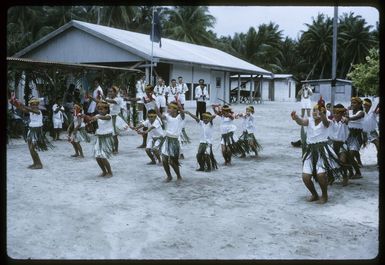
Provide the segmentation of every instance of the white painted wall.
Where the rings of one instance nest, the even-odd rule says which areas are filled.
[[[290,101],[295,102],[295,84],[294,80],[290,79],[277,79],[273,82],[275,82],[274,86],[275,91],[274,92],[274,100],[277,101]],[[289,84],[291,87],[291,94],[289,97]]]

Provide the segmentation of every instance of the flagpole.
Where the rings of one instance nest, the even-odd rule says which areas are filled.
[[[151,69],[150,72],[150,84],[153,85],[153,51],[154,35],[154,18],[155,10],[153,5],[152,10],[152,22],[151,39],[151,46],[152,44],[151,51],[151,61],[150,66],[151,64],[150,69]]]

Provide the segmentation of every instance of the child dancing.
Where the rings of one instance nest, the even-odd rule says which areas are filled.
[[[164,137],[164,133],[162,127],[162,122],[159,118],[155,110],[149,110],[147,114],[147,119],[140,124],[136,127],[130,126],[130,128],[136,131],[140,134],[143,135],[147,134],[147,138],[146,147],[145,151],[151,160],[148,164],[156,164],[155,158],[161,163],[160,153],[160,149],[162,145]],[[142,131],[138,130],[142,128]],[[149,129],[143,129],[147,127]]]
[[[294,110],[291,114],[292,119],[299,125],[304,126],[308,126],[306,144],[306,149],[303,155],[303,173],[302,178],[305,185],[312,195],[307,201],[317,201],[322,204],[328,202],[328,195],[327,191],[328,181],[328,176],[335,176],[339,174],[338,170],[340,163],[337,156],[333,150],[328,144],[328,138],[329,132],[328,128],[330,123],[326,116],[326,110],[324,106],[315,105],[313,109],[312,116],[308,118],[300,118]],[[312,180],[312,176],[315,181],[319,183],[322,193],[321,197],[319,197]]]
[[[170,169],[170,165],[173,169],[177,177],[178,182],[182,180],[180,173],[180,162],[179,164],[180,146],[178,138],[181,132],[182,127],[182,123],[185,117],[185,115],[179,102],[171,102],[168,106],[168,113],[164,114],[161,114],[158,108],[156,109],[159,117],[166,122],[166,126],[165,139],[162,145],[161,149],[163,166],[166,173],[167,177],[165,181],[169,183],[172,179]]]
[[[198,152],[196,156],[197,161],[199,165],[198,171],[204,171],[209,172],[209,171],[217,169],[217,162],[215,159],[212,149],[213,119],[217,116],[212,114],[209,112],[205,112],[202,116],[203,120],[201,120],[190,112],[185,111],[185,113],[192,117],[199,125],[201,127],[200,134],[200,143],[198,148]]]
[[[252,151],[254,152],[256,157],[258,156],[258,152],[263,148],[261,146],[256,139],[254,133],[256,131],[254,123],[254,108],[253,106],[249,106],[247,107],[246,108],[246,113],[241,113],[236,115],[236,118],[241,117],[243,120],[242,126],[243,130],[243,132],[238,141],[244,148],[246,152],[246,153],[250,153]],[[244,157],[247,155],[244,153],[239,157]]]
[[[51,148],[53,147],[46,138],[44,133],[42,129],[43,123],[43,117],[42,113],[39,108],[40,100],[37,98],[33,98],[28,101],[29,107],[24,105],[15,98],[13,97],[10,101],[15,107],[25,113],[29,113],[30,118],[29,127],[26,138],[31,156],[33,161],[32,165],[28,166],[29,169],[42,169],[43,167],[42,163],[38,154],[36,150],[43,151],[47,151],[49,146]]]
[[[84,158],[84,156],[80,142],[85,142],[89,143],[90,142],[90,138],[87,133],[85,127],[84,118],[81,116],[83,115],[82,106],[78,104],[75,104],[73,108],[73,113],[74,115],[72,123],[70,125],[67,130],[68,134],[68,140],[72,144],[75,151],[75,154],[70,156],[73,157],[77,157]]]

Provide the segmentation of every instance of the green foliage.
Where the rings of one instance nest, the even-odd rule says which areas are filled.
[[[359,64],[353,65],[353,70],[347,76],[352,80],[353,84],[357,89],[361,95],[379,95],[379,50],[374,48],[369,51],[369,55],[365,57],[365,63],[361,63]]]

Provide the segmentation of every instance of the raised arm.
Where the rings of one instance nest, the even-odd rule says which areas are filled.
[[[327,112],[324,110],[327,110],[323,107],[322,107],[319,112],[321,120],[323,124],[326,128],[328,128],[330,123],[326,116],[325,112]]]
[[[291,114],[292,119],[299,125],[304,126],[308,126],[308,119],[303,119],[298,116],[295,111],[292,111]]]

